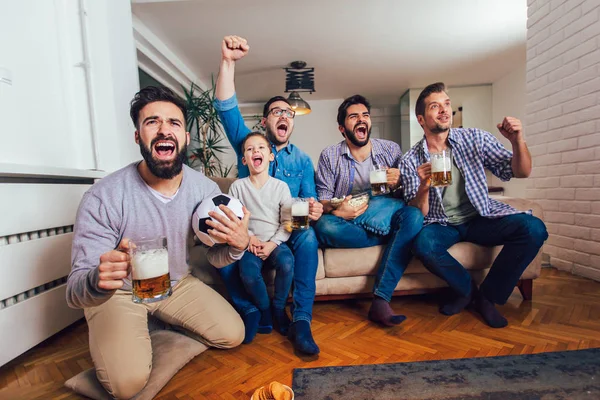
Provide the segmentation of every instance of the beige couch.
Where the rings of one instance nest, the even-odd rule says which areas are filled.
[[[385,246],[376,246],[362,249],[319,249],[319,262],[316,280],[316,295],[318,300],[352,297],[371,294],[375,276]],[[470,243],[462,242],[450,247],[450,253],[456,258],[469,270],[476,281],[480,282],[485,276],[493,261],[501,249],[500,246],[489,248]],[[395,294],[413,294],[422,293],[447,286],[446,283],[425,269],[419,260],[413,258],[398,285]],[[221,286],[220,279],[214,268],[208,263],[202,253],[207,250],[198,246],[192,252],[190,260],[195,275],[205,282],[218,287]],[[518,285],[525,300],[531,298],[532,280],[540,276],[541,264],[541,251],[524,272]],[[543,220],[543,212],[538,204],[529,200],[497,196],[496,198],[520,210],[533,210],[533,214]],[[226,194],[233,179],[213,178],[219,185]]]

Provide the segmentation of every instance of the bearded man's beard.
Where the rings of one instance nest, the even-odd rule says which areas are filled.
[[[174,159],[170,161],[164,161],[155,159],[152,155],[152,149],[158,140],[164,140],[164,138],[160,137],[154,139],[151,143],[149,148],[140,140],[139,145],[142,156],[152,174],[161,179],[171,179],[179,174],[182,170],[183,165],[187,157],[187,144],[179,151]],[[177,140],[174,138],[175,148],[179,148]]]
[[[267,138],[270,142],[276,146],[283,145],[287,143],[289,141],[282,141],[278,138],[276,134],[271,131],[271,130],[267,128],[265,133]]]
[[[368,144],[371,134],[371,128],[366,128],[368,129],[366,138],[362,141],[358,139],[353,131],[346,128],[344,128],[345,134],[345,136],[349,139],[351,143],[358,147],[362,147]],[[366,124],[365,127],[367,126]]]

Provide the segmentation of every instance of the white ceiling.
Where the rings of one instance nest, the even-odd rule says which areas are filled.
[[[527,0],[369,0],[304,0],[295,2],[287,0],[133,0],[132,11],[202,82],[210,82],[210,75],[218,73],[221,41],[224,35],[235,34],[248,38],[251,53],[236,66],[236,86],[241,102],[261,102],[284,91],[285,71],[281,68],[295,60],[302,60],[315,69],[315,94],[301,94],[307,100],[344,98],[357,92],[373,99],[396,99],[409,88],[419,88],[436,81],[443,81],[450,86],[492,83],[525,62],[526,38]]]

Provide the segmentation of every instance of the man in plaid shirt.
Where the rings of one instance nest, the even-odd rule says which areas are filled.
[[[344,100],[338,109],[337,119],[339,131],[345,139],[323,150],[320,156],[316,176],[316,184],[318,199],[323,205],[323,216],[315,223],[315,231],[320,244],[324,247],[337,248],[361,248],[386,244],[386,248],[382,257],[373,289],[374,297],[368,315],[370,320],[386,326],[398,325],[407,317],[394,314],[389,303],[393,293],[412,256],[411,243],[423,225],[423,214],[415,207],[407,207],[401,199],[394,203],[400,208],[395,210],[371,208],[370,212],[389,213],[388,234],[374,233],[352,222],[367,211],[367,207],[373,207],[372,203],[356,206],[350,201],[354,195],[370,190],[370,172],[375,166],[387,168],[386,175],[388,185],[393,189],[398,188],[399,178],[398,164],[401,157],[400,145],[391,141],[371,138],[370,104],[363,96],[355,95]],[[342,203],[335,208],[331,201],[335,197],[343,199]]]
[[[452,120],[451,103],[443,83],[439,82],[428,86],[423,90],[417,100],[415,111],[419,124],[423,127],[425,135],[403,158],[400,167],[404,196],[407,203],[421,209],[425,217],[424,227],[413,242],[413,252],[430,271],[446,281],[456,294],[456,299],[440,308],[441,314],[450,315],[458,313],[471,303],[490,327],[499,328],[507,326],[507,321],[496,308],[494,304],[505,304],[524,270],[535,257],[548,235],[544,223],[529,213],[524,213],[489,197],[485,169],[489,170],[501,180],[506,181],[513,177],[524,178],[529,177],[532,166],[531,157],[523,136],[521,123],[517,118],[507,117],[497,126],[501,134],[509,140],[512,146],[512,152],[503,147],[492,134],[478,129],[451,128]],[[446,250],[461,240],[487,246],[505,245],[496,258],[486,278],[478,289],[467,270]],[[450,148],[453,156],[452,171],[453,184],[445,188],[431,187],[431,171],[430,152],[438,152]]]

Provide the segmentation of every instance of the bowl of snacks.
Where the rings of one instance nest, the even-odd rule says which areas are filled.
[[[331,206],[335,209],[339,207],[342,203],[344,200],[344,198],[337,198],[335,197],[330,200],[330,202]]]
[[[369,192],[362,192],[352,196],[348,203],[352,206],[356,208],[361,206],[369,201],[370,196]],[[335,209],[339,207],[343,202],[346,198],[339,198],[333,197],[330,201],[331,206]]]
[[[348,203],[352,206],[356,208],[363,206],[364,204],[369,202],[370,196],[369,192],[363,192],[352,196]]]
[[[250,400],[294,400],[294,394],[292,389],[288,386],[275,381],[267,385],[261,387],[256,390],[252,396]]]

